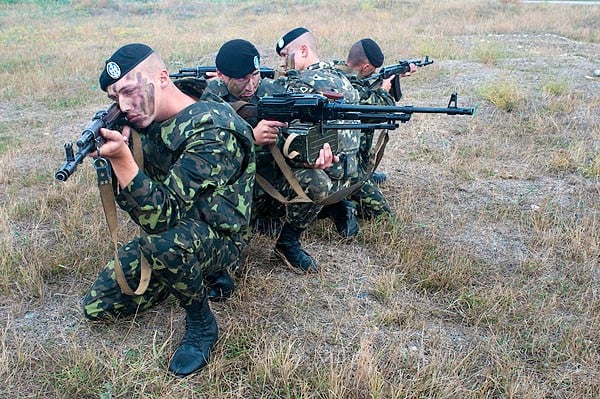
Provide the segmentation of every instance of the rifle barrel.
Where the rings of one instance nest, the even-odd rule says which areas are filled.
[[[385,113],[400,113],[404,114],[423,113],[435,113],[453,115],[473,115],[474,109],[452,106],[444,108],[428,107],[402,106],[388,106],[366,105],[340,104],[338,103],[330,103],[328,107],[332,110],[333,113],[342,113],[355,112],[367,114],[368,113],[378,114]]]
[[[122,113],[117,103],[113,103],[107,110],[98,111],[84,129],[76,142],[77,152],[73,155],[73,142],[64,143],[65,155],[66,160],[61,167],[55,174],[55,179],[61,181],[65,181],[73,174],[77,167],[91,152],[95,151],[98,146],[102,144],[103,140],[99,132],[101,128],[106,128],[116,130],[120,130],[127,122],[125,114]]]

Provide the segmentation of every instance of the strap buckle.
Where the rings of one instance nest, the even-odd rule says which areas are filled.
[[[111,184],[111,177],[112,175],[110,162],[106,158],[99,157],[92,161],[97,173],[98,185]]]

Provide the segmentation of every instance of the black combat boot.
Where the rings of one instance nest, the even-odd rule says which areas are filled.
[[[371,181],[376,184],[379,185],[380,185],[384,184],[387,180],[387,175],[383,172],[373,172],[371,176]]]
[[[307,273],[314,273],[318,272],[318,263],[314,258],[301,248],[300,241],[300,237],[303,230],[298,229],[286,223],[284,223],[279,237],[276,243],[275,252],[287,265]]]
[[[222,271],[211,273],[204,277],[204,282],[207,289],[208,299],[214,302],[221,302],[230,298],[235,289],[235,285],[233,280],[227,270],[222,270]]]
[[[325,207],[324,205],[318,214],[317,219],[319,220],[331,217],[331,211],[332,205],[326,205]]]
[[[352,201],[343,200],[328,207],[329,209],[329,214],[333,220],[339,234],[343,237],[347,238],[356,236],[359,231],[359,227],[356,216],[357,214],[356,207]]]
[[[186,330],[180,346],[173,355],[169,368],[170,371],[177,376],[183,377],[191,374],[205,367],[210,359],[211,351],[218,337],[218,328],[216,320],[209,306],[207,296],[205,296],[203,300],[194,302],[190,305],[184,306],[186,310]]]

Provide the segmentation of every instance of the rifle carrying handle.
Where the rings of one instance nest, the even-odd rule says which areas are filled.
[[[290,147],[294,139],[298,136],[294,133],[290,133],[286,139],[283,146],[283,155],[292,160],[297,157],[300,153],[296,151],[290,151]]]

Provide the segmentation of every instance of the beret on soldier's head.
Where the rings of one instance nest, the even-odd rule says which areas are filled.
[[[251,73],[260,68],[260,54],[254,45],[248,41],[241,39],[235,39],[227,42],[221,46],[216,56],[215,65],[218,71],[231,78],[241,78]]]
[[[286,47],[289,43],[293,41],[305,33],[309,32],[309,30],[303,27],[297,27],[290,31],[284,35],[277,41],[276,46],[276,51],[279,56],[281,51],[281,50]]]
[[[366,38],[359,41],[363,45],[364,52],[367,58],[372,65],[377,68],[383,65],[384,58],[384,54],[379,46],[376,42],[369,38]]]
[[[100,86],[103,91],[106,91],[108,86],[116,82],[143,61],[154,52],[149,46],[139,43],[132,43],[124,46],[117,50],[109,59],[105,61],[105,66],[100,76],[99,81]]]

